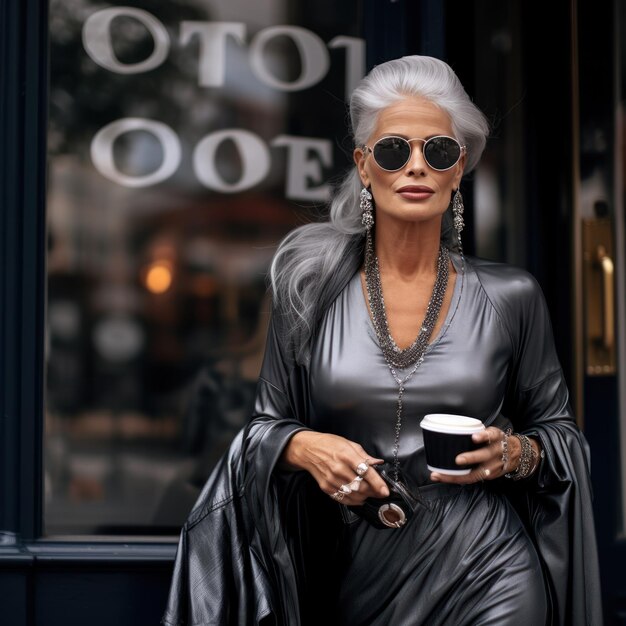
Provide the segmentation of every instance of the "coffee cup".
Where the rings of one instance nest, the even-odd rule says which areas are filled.
[[[454,461],[460,453],[476,450],[483,445],[477,444],[472,440],[472,434],[483,431],[485,427],[480,420],[466,416],[449,414],[427,414],[420,423],[423,433],[427,464],[429,470],[443,474],[452,475],[465,475],[470,473],[474,466],[460,466]]]

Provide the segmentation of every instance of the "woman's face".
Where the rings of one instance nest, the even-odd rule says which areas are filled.
[[[363,186],[371,188],[376,208],[376,218],[381,221],[388,217],[403,221],[416,222],[439,219],[448,207],[453,191],[458,188],[463,172],[465,157],[464,151],[458,163],[449,170],[439,171],[432,169],[425,161],[422,155],[423,142],[411,141],[411,157],[403,168],[397,171],[389,172],[379,167],[369,150],[355,149],[354,157]],[[454,137],[450,117],[443,110],[424,98],[411,97],[389,106],[379,113],[376,126],[366,145],[370,148],[382,137],[392,135],[410,139],[416,138],[427,139],[441,134]]]

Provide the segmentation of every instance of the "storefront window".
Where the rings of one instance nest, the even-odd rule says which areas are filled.
[[[50,7],[51,58],[49,144],[47,342],[46,347],[45,534],[170,534],[178,531],[213,465],[248,418],[263,351],[268,314],[266,271],[278,240],[294,226],[321,216],[331,180],[350,163],[351,146],[347,138],[345,96],[365,71],[365,49],[361,29],[361,2],[204,0],[169,3],[143,0],[130,6],[78,0],[52,0]]]

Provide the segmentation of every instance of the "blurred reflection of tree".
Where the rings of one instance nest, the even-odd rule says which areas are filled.
[[[198,51],[194,45],[177,48],[180,20],[210,20],[207,8],[199,9],[189,2],[162,2],[158,0],[142,0],[139,6],[159,19],[169,32],[173,51],[159,68],[139,75],[142,80],[135,80],[133,75],[120,75],[100,67],[88,57],[83,47],[81,33],[85,20],[96,11],[104,7],[88,0],[51,0],[49,28],[50,38],[50,73],[53,78],[50,89],[49,151],[51,155],[67,153],[76,154],[78,148],[87,151],[91,139],[99,129],[115,119],[132,116],[154,118],[178,128],[187,123],[199,123],[198,119],[189,120],[190,88],[197,84]],[[149,57],[154,48],[152,37],[145,27],[132,18],[118,17],[111,22],[112,44],[118,59],[124,63],[137,63]],[[205,107],[205,115],[211,115],[212,107]]]

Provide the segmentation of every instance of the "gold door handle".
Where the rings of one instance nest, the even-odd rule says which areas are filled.
[[[611,219],[591,219],[583,221],[583,290],[584,296],[582,304],[584,308],[583,313],[585,340],[585,368],[588,376],[601,376],[614,375],[616,370],[616,349],[615,310],[616,300],[614,283],[615,275],[612,243],[613,233]]]
[[[614,322],[614,264],[603,245],[597,246],[597,257],[602,275],[603,322],[602,327],[602,342],[604,347],[609,350],[613,349],[615,341]]]

